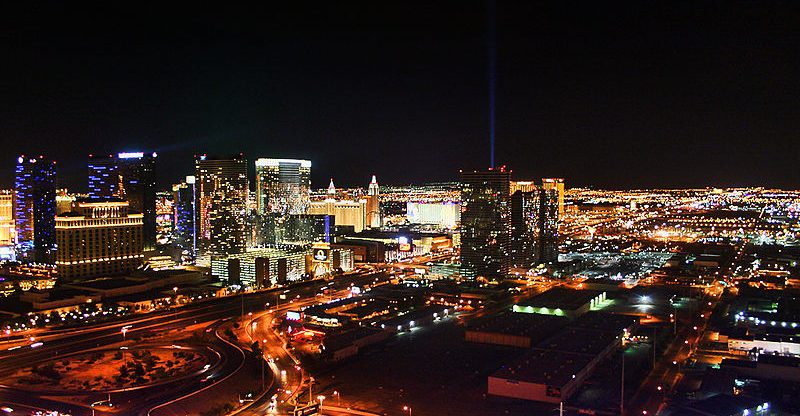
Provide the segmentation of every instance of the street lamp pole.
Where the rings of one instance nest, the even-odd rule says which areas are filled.
[[[625,366],[625,351],[623,348],[622,352],[622,356],[621,377],[621,382],[620,405],[620,416],[624,416],[624,390],[625,384],[624,386]]]
[[[121,332],[123,336],[123,343],[127,342],[126,341],[126,334],[128,330],[128,328],[127,327],[123,327],[121,330]],[[127,363],[126,358],[126,351],[127,350],[123,349],[123,361],[125,364]]]
[[[324,395],[319,395],[318,397],[317,395],[318,402],[319,400],[320,409],[318,413],[320,415],[322,415],[322,409],[323,403],[326,398]]]
[[[655,369],[656,365],[656,331],[657,329],[654,325],[653,330],[653,338],[652,342],[653,356],[653,369]]]
[[[178,287],[173,287],[174,297],[175,302],[174,303],[174,318],[177,322],[177,305],[178,307],[177,295]]]
[[[405,405],[404,407],[403,405],[403,410],[408,412],[408,416],[411,416],[412,412],[412,408],[409,406]]]

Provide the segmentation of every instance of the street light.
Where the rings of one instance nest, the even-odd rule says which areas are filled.
[[[123,336],[123,343],[127,342],[126,341],[126,334],[128,330],[128,326],[121,328],[121,332]],[[123,348],[123,362],[126,362],[125,357],[125,351]]]
[[[403,411],[406,412],[408,412],[408,415],[411,416],[412,410],[410,406],[404,405],[403,407]]]
[[[178,303],[177,300],[177,296],[178,286],[174,287],[173,288],[175,303],[175,320],[177,320],[177,307]]]
[[[337,406],[341,407],[340,406],[341,404],[340,401],[340,393],[338,391],[334,391],[332,394],[337,397]]]

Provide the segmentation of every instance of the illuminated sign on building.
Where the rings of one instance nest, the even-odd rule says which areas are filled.
[[[411,251],[412,247],[410,243],[408,238],[402,236],[398,238],[399,248],[399,250],[405,252]]]
[[[329,256],[328,255],[328,250],[322,249],[315,249],[314,252],[314,259],[317,261],[327,261]]]
[[[124,152],[118,154],[118,158],[122,159],[141,158],[144,156],[143,152]]]

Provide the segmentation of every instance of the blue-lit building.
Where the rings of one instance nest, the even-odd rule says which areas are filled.
[[[173,185],[173,236],[172,245],[180,252],[180,261],[183,263],[193,263],[197,253],[195,201],[195,176],[188,176],[185,181],[178,184]]]
[[[88,166],[88,192],[90,198],[118,198],[128,201],[130,205],[130,211],[144,214],[144,224],[143,233],[145,250],[155,249],[156,239],[156,182],[155,169],[156,153],[128,152],[115,155],[89,155]]]
[[[45,263],[52,262],[56,247],[55,226],[56,200],[56,175],[55,162],[41,156],[33,158],[22,156],[18,157],[15,174],[15,197],[14,210],[15,218],[17,258],[21,260]]]

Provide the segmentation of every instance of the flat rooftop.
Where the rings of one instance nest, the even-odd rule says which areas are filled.
[[[559,308],[563,310],[575,310],[590,302],[594,298],[602,294],[602,291],[590,290],[576,290],[557,287],[552,289],[527,300],[522,301],[517,305],[524,307],[528,306],[536,308],[543,308],[554,309]]]
[[[626,328],[639,323],[639,317],[619,314],[606,313],[595,311],[590,311],[574,321],[570,326],[573,327],[589,329],[593,330],[620,333]]]
[[[506,311],[498,315],[483,317],[471,322],[466,329],[470,331],[493,333],[508,335],[523,336],[531,337],[534,343],[539,341],[552,334],[559,329],[565,327],[569,321],[568,318],[549,315],[518,313]]]
[[[613,343],[618,341],[621,337],[621,333],[616,334],[605,331],[597,331],[583,328],[569,327],[560,331],[553,336],[538,344],[536,348],[587,355],[591,359],[598,355]]]
[[[579,354],[551,350],[533,349],[532,351],[513,364],[502,368],[494,373],[491,377],[517,381],[562,387],[571,381],[573,377],[590,363],[593,357]]]
[[[344,332],[340,332],[332,335],[326,335],[323,341],[323,344],[327,350],[334,351],[344,348],[352,344],[359,339],[374,335],[381,332],[381,330],[369,327],[359,327]]]
[[[101,290],[107,290],[125,287],[140,285],[146,282],[139,280],[132,280],[121,277],[117,278],[102,278],[73,284],[73,286],[77,287]]]

